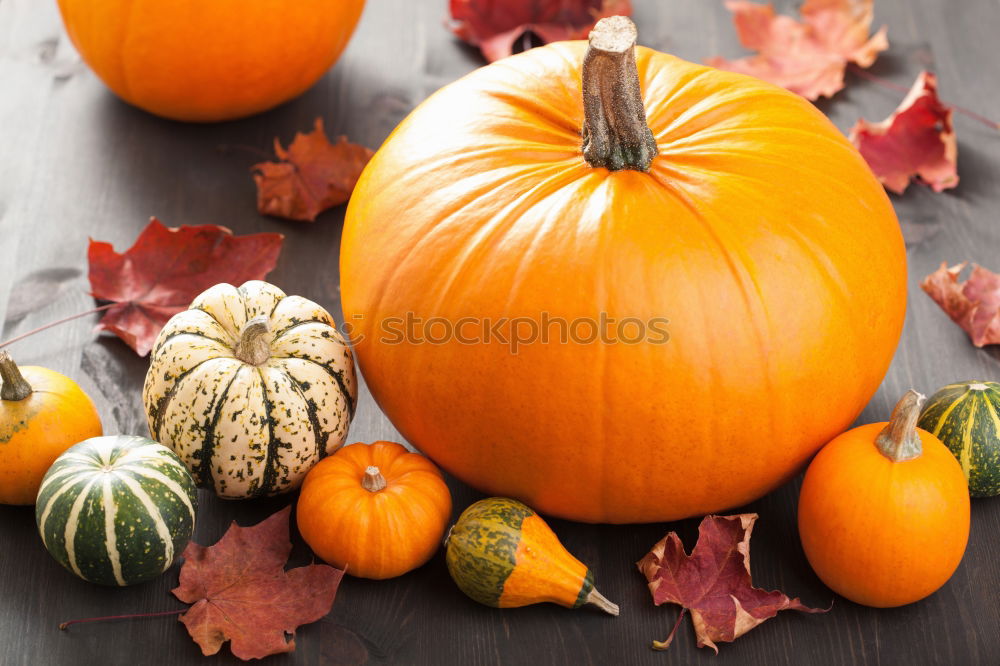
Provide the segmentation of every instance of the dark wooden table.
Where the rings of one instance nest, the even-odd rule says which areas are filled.
[[[343,133],[374,148],[427,94],[482,64],[479,55],[455,41],[444,27],[445,0],[371,0],[350,47],[335,68],[301,98],[250,120],[214,125],[183,125],[156,118],[120,103],[80,62],[64,34],[53,0],[0,0],[0,313],[5,313],[1,339],[94,305],[87,293],[85,250],[88,236],[127,248],[152,214],[171,224],[223,223],[238,232],[280,231],[286,235],[285,250],[270,279],[290,293],[308,295],[339,315],[338,256],[343,208],[324,213],[315,224],[282,222],[258,216],[249,168],[259,157],[244,147],[268,149],[274,135],[287,142],[320,114],[331,134]],[[668,652],[651,652],[650,640],[665,637],[677,614],[676,607],[655,608],[633,563],[671,528],[693,545],[698,521],[617,527],[550,522],[567,547],[595,570],[600,589],[623,608],[619,618],[545,605],[501,612],[468,601],[449,580],[441,553],[420,570],[384,583],[346,579],[330,616],[299,631],[295,654],[272,658],[270,663],[337,664],[649,663],[974,664],[1000,661],[1000,499],[973,501],[972,534],[964,561],[948,585],[928,599],[902,609],[871,610],[837,598],[829,615],[783,614],[719,651],[699,650],[687,623]],[[206,660],[175,618],[135,620],[56,629],[66,619],[181,608],[169,591],[177,581],[177,567],[152,583],[124,589],[94,587],[65,572],[43,550],[30,508],[0,507],[0,664],[232,663],[228,648]],[[916,285],[942,261],[972,260],[1000,270],[1000,134],[958,116],[961,186],[939,196],[918,185],[894,200],[910,251],[910,308],[902,341],[887,379],[859,421],[883,420],[895,398],[911,386],[926,393],[949,381],[973,378],[1000,379],[1000,347],[977,350]],[[892,46],[871,71],[908,87],[921,67],[936,70],[945,99],[989,114],[1000,115],[996,34],[1000,34],[1000,5],[994,0],[877,0],[877,24],[887,23]],[[147,364],[117,339],[92,335],[93,317],[48,331],[10,348],[20,363],[48,365],[76,379],[96,400],[108,433],[146,433],[139,393]],[[826,606],[834,596],[812,573],[800,548],[794,519],[800,478],[748,507],[761,515],[752,544],[754,582]],[[641,43],[696,61],[715,54],[734,56],[742,53],[721,0],[633,0]],[[819,106],[845,131],[859,115],[880,120],[896,106],[902,95],[849,75],[847,89]],[[253,524],[291,499],[224,503],[203,492],[196,541],[213,544],[231,520]],[[399,438],[365,391],[349,441]],[[479,494],[451,479],[456,514]],[[292,564],[308,562],[308,550],[297,540]],[[782,0],[778,9],[794,12],[795,1]]]

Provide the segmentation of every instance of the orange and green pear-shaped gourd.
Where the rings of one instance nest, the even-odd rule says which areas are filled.
[[[594,578],[590,569],[568,552],[545,521],[528,506],[513,499],[495,497],[477,501],[465,510],[451,529],[446,540],[446,561],[451,576],[466,595],[483,604],[499,608],[518,607],[550,601],[571,609],[590,604],[612,615],[619,615],[619,607],[607,599],[594,587]]]

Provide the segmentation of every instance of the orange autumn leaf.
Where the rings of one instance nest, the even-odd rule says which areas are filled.
[[[881,122],[873,123],[860,119],[850,131],[850,139],[863,155],[876,175],[886,188],[898,194],[904,192],[913,176],[930,186],[937,192],[954,187],[960,182],[957,173],[957,144],[952,122],[953,109],[940,101],[937,95],[936,76],[925,71],[920,73],[908,94],[895,112]]]
[[[763,5],[745,0],[727,0],[726,7],[731,11],[741,44],[748,49],[758,51],[756,55],[734,60],[717,57],[707,59],[707,64],[718,68],[750,75],[776,84],[811,100],[832,96],[844,87],[844,71],[849,61],[867,69],[888,46],[885,26],[869,38],[873,14],[873,0],[806,0],[799,11],[803,20],[797,21],[789,16],[777,15],[770,4]]]
[[[730,642],[784,610],[796,610],[811,613],[821,613],[827,610],[808,607],[778,591],[765,591],[752,586],[749,564],[751,531],[758,516],[752,513],[727,516],[705,516],[699,527],[699,539],[689,556],[676,532],[671,532],[636,564],[646,578],[655,604],[672,603],[682,606],[681,614],[666,641],[653,643],[654,649],[666,649],[671,644],[685,612],[690,611],[697,638],[698,647],[710,647],[718,654],[717,642]]]
[[[613,15],[632,15],[631,0],[535,0],[528,2],[521,0],[450,0],[450,11],[452,19],[449,25],[454,34],[471,45],[479,47],[485,58],[491,62],[512,54],[514,44],[529,32],[545,43],[574,39],[585,39],[598,20]]]
[[[950,267],[943,261],[939,269],[925,278],[919,285],[945,312],[948,316],[966,332],[975,346],[980,347],[991,344],[1000,344],[1000,275],[974,264],[971,276],[963,283],[958,280],[967,263],[963,263]]]
[[[295,650],[295,641],[286,636],[294,634],[298,626],[316,621],[329,613],[344,572],[331,566],[314,564],[288,570],[284,568],[292,547],[289,538],[290,507],[286,507],[254,526],[242,528],[234,522],[214,546],[204,547],[192,542],[186,548],[178,586],[172,592],[182,601],[193,605],[179,618],[206,656],[216,654],[224,642],[230,641],[232,654],[244,661]]]
[[[274,147],[279,162],[265,162],[254,165],[253,176],[258,189],[257,205],[259,213],[301,221],[314,221],[317,215],[327,209],[347,201],[363,169],[374,153],[368,148],[348,142],[343,135],[332,145],[324,132],[322,119],[316,118],[313,131],[306,134],[298,133],[286,151],[275,138]]]

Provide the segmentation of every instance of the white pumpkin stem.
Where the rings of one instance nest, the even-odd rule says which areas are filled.
[[[0,399],[7,401],[18,401],[26,399],[32,392],[32,388],[29,383],[25,380],[16,364],[6,351],[0,351],[0,378],[2,378],[2,387],[0,387]]]
[[[612,171],[626,169],[648,171],[653,159],[658,153],[656,141],[647,123],[635,57],[637,31],[634,23],[626,16],[612,16],[600,20],[589,34],[589,46],[583,61],[582,78],[583,103],[585,115],[583,131],[583,156],[591,167],[604,167]]]
[[[901,462],[918,458],[922,453],[922,445],[916,427],[925,396],[911,389],[901,398],[894,408],[889,422],[876,439],[875,443],[881,453],[890,460],[894,462]]]
[[[241,332],[241,337],[234,349],[234,354],[236,358],[252,366],[260,366],[267,362],[271,357],[268,320],[264,315],[248,321]]]
[[[620,612],[619,606],[606,598],[594,587],[588,595],[585,603],[595,606],[601,610],[613,616],[618,616]]]
[[[388,485],[377,466],[368,466],[362,479],[361,484],[364,489],[374,493],[381,491]]]

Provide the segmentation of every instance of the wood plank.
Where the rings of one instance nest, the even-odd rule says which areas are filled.
[[[265,219],[256,213],[249,169],[276,136],[286,143],[320,114],[331,134],[342,133],[375,149],[406,114],[428,94],[482,64],[475,51],[458,43],[443,26],[447,4],[436,0],[372,0],[342,61],[312,89],[289,104],[251,119],[215,125],[185,125],[161,120],[122,104],[79,62],[60,26],[55,3],[0,0],[0,189],[0,312],[6,313],[1,339],[94,305],[87,293],[85,250],[88,236],[127,247],[152,214],[171,224],[224,224],[239,233],[281,231],[287,244],[271,281],[318,301],[340,316],[338,257],[343,208],[326,213],[313,225]],[[698,521],[619,527],[550,521],[564,543],[595,571],[600,590],[623,606],[620,619],[545,605],[501,612],[468,601],[449,580],[441,553],[425,567],[392,582],[345,580],[331,616],[299,631],[296,654],[272,658],[269,663],[346,663],[767,664],[991,663],[1000,647],[1000,612],[993,592],[1000,583],[1000,546],[992,536],[1000,526],[1000,502],[980,500],[973,502],[973,532],[964,562],[948,586],[921,603],[898,609],[871,610],[837,598],[830,614],[821,617],[786,613],[714,654],[696,648],[692,630],[685,626],[668,652],[652,652],[648,642],[665,637],[676,616],[676,608],[654,608],[634,564],[667,530],[677,529],[689,547],[695,542]],[[60,633],[56,623],[70,618],[180,608],[169,591],[176,583],[176,569],[152,583],[122,590],[94,587],[59,569],[40,545],[29,508],[0,507],[0,663],[235,663],[227,648],[214,658],[202,658],[180,624],[169,618],[97,624]],[[859,422],[883,420],[897,397],[910,386],[926,392],[955,379],[1000,377],[1000,349],[977,349],[918,288],[919,279],[943,261],[974,260],[999,271],[1000,143],[996,132],[958,116],[961,186],[944,195],[916,186],[893,200],[908,242],[910,301],[906,329],[890,373]],[[993,2],[942,3],[937,0],[877,0],[876,22],[889,24],[892,47],[870,71],[899,85],[909,85],[924,66],[937,70],[944,98],[988,115],[1000,107],[993,37],[1000,32],[1000,5]],[[84,318],[11,348],[21,363],[46,365],[74,377],[95,398],[109,433],[143,433],[146,421],[138,398],[146,365],[115,338],[91,336],[95,318]],[[753,542],[754,582],[800,596],[808,604],[825,605],[835,596],[814,576],[799,546],[795,524],[799,478],[745,509],[761,513]],[[732,57],[743,54],[723,3],[712,0],[633,0],[642,43],[697,62],[716,53]],[[880,120],[898,104],[902,95],[850,74],[846,91],[818,105],[844,131],[860,116]],[[281,499],[223,503],[204,492],[196,540],[214,543],[231,520],[251,524],[290,501]],[[400,438],[364,390],[350,441]],[[451,479],[456,513],[481,495]],[[310,561],[308,549],[296,538],[293,565]],[[780,0],[778,10],[793,14],[797,1]]]

